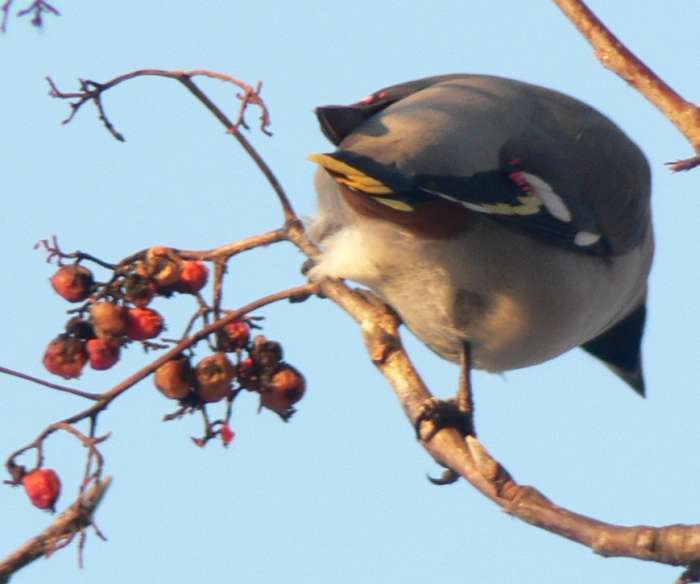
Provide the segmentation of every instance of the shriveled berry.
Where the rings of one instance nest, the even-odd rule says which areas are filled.
[[[281,364],[271,378],[270,382],[266,385],[261,393],[261,405],[277,413],[285,420],[289,418],[294,412],[293,405],[301,399],[304,395],[306,386],[304,378],[299,371],[287,364]]]
[[[189,361],[185,357],[168,361],[159,367],[155,372],[154,381],[156,388],[166,397],[170,399],[182,400],[191,394],[192,382],[192,373]]]
[[[95,333],[92,325],[89,321],[83,320],[81,317],[77,316],[72,318],[66,323],[65,330],[67,335],[80,339],[87,340],[95,337]]]
[[[232,352],[244,348],[248,345],[250,338],[250,327],[244,320],[235,320],[224,326],[219,337],[220,339],[221,349],[227,352]]]
[[[145,340],[157,337],[161,333],[164,323],[162,316],[155,310],[148,308],[140,308],[136,307],[128,309],[127,316],[128,314],[127,338],[134,340]]]
[[[259,372],[259,368],[255,362],[251,357],[247,357],[240,362],[236,367],[236,377],[240,386],[251,391],[255,390],[259,390],[260,385]]]
[[[203,261],[188,260],[182,262],[179,278],[174,285],[174,289],[179,292],[193,294],[199,291],[206,285],[208,278],[209,270]]]
[[[83,266],[76,264],[72,264],[58,269],[50,279],[50,282],[56,292],[67,301],[72,302],[80,302],[85,300],[89,297],[92,287],[94,281],[92,272]]]
[[[264,335],[257,335],[253,340],[253,346],[251,354],[256,362],[264,369],[271,369],[276,368],[278,364],[282,361],[283,356],[283,352],[281,344],[275,341],[267,339]]]
[[[163,246],[154,246],[147,250],[143,266],[146,275],[152,278],[158,288],[167,288],[172,286],[178,281],[181,271],[182,261],[178,254],[173,249]]]
[[[128,302],[138,307],[144,307],[148,305],[157,292],[157,288],[155,283],[152,279],[137,273],[132,273],[126,277],[123,284],[124,294],[124,299]]]
[[[110,368],[119,361],[120,353],[120,344],[117,340],[104,338],[95,338],[86,341],[86,349],[91,367],[96,370],[105,370]]]
[[[58,475],[54,470],[47,468],[40,468],[26,474],[22,479],[22,483],[28,496],[33,504],[38,508],[53,511],[61,490],[61,483]]]
[[[71,379],[79,377],[88,357],[85,347],[85,342],[75,338],[68,337],[60,335],[50,342],[45,351],[43,358],[43,365],[49,372],[67,379]]]
[[[224,353],[214,353],[214,354],[204,358],[196,365],[195,372],[197,391],[200,398],[204,402],[217,402],[229,395],[232,381],[235,374],[235,369]]]
[[[127,316],[124,308],[111,302],[103,301],[93,304],[90,309],[91,320],[96,336],[100,338],[115,338],[125,333],[127,328]]]

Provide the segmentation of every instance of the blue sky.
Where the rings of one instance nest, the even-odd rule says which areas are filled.
[[[5,270],[0,296],[1,364],[43,377],[40,358],[46,344],[63,327],[65,306],[46,283],[52,270],[32,247],[38,239],[57,233],[66,250],[81,249],[112,261],[155,243],[199,250],[279,226],[280,213],[269,188],[241,150],[184,90],[170,80],[140,79],[109,92],[104,104],[127,143],[113,141],[88,107],[66,128],[58,123],[69,113],[66,104],[47,97],[46,74],[64,90],[74,90],[78,76],[102,81],[135,68],[214,68],[253,83],[263,79],[275,136],[250,135],[305,216],[315,211],[308,153],[330,150],[311,113],[315,105],[352,102],[383,86],[438,73],[478,72],[517,78],[563,91],[595,106],[618,123],[647,153],[654,173],[654,209],[658,248],[651,284],[649,327],[644,345],[648,398],[642,401],[608,371],[578,350],[546,364],[501,376],[476,373],[477,422],[482,440],[521,482],[535,485],[557,503],[611,522],[661,524],[697,522],[700,361],[698,171],[672,176],[663,163],[692,154],[673,126],[623,82],[597,64],[590,49],[551,2],[475,1],[325,3],[321,2],[55,2],[63,14],[38,32],[16,19],[0,40],[3,210],[0,221]],[[473,581],[482,584],[510,582],[672,582],[680,570],[623,559],[601,559],[589,550],[511,519],[463,483],[437,489],[424,476],[439,471],[416,442],[390,390],[369,362],[354,324],[330,303],[314,299],[305,304],[267,308],[265,334],[284,343],[288,360],[307,374],[308,392],[291,424],[282,424],[270,411],[257,415],[254,398],[239,400],[233,423],[238,438],[228,451],[215,444],[197,450],[187,437],[201,431],[199,419],[160,423],[173,406],[144,381],[100,417],[100,430],[113,432],[103,451],[115,482],[97,517],[110,542],[88,541],[85,570],[78,570],[73,548],[21,571],[12,582],[189,582],[200,579],[242,582]],[[700,101],[698,22],[700,6],[691,0],[591,2],[591,6],[633,50],[689,100]],[[47,424],[82,408],[80,400],[4,377],[0,391],[0,442],[7,453],[30,440]],[[237,307],[260,295],[300,283],[301,255],[281,244],[235,260],[225,290],[226,306]],[[51,518],[28,505],[21,490],[0,489],[1,555],[44,527]],[[62,435],[47,444],[47,462],[65,478],[65,504],[76,490],[84,459],[81,447]],[[407,344],[426,380],[438,394],[448,395],[457,382],[457,368],[438,359],[407,336]],[[74,386],[91,391],[104,391],[149,358],[133,348],[117,368],[105,373],[86,372]],[[185,299],[155,302],[175,333],[193,308]],[[233,113],[236,106],[231,89],[213,81],[201,85]]]

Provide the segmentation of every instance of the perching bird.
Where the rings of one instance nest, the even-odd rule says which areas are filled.
[[[309,276],[351,279],[369,287],[398,312],[404,323],[432,350],[451,361],[459,360],[462,348],[468,342],[474,368],[498,372],[539,364],[579,346],[600,359],[640,394],[645,394],[639,349],[644,326],[648,275],[653,257],[653,238],[650,213],[650,170],[642,152],[616,125],[591,107],[561,93],[517,81],[482,75],[444,75],[395,85],[381,90],[349,106],[329,106],[316,109],[323,133],[339,148],[334,152],[309,157],[320,165],[316,178],[320,211],[310,230],[323,249]]]

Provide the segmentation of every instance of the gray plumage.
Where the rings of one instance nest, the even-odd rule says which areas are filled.
[[[643,326],[643,310],[654,247],[649,205],[650,173],[643,154],[612,122],[588,106],[563,94],[520,82],[488,76],[462,75],[437,77],[394,86],[373,94],[378,98],[351,106],[318,112],[325,131],[340,147],[331,155],[386,185],[396,199],[414,205],[417,214],[425,197],[443,198],[471,211],[468,227],[446,238],[425,238],[393,222],[360,214],[342,198],[337,174],[318,169],[319,213],[310,230],[324,250],[309,276],[347,278],[370,287],[398,312],[407,326],[431,349],[447,359],[457,362],[463,342],[470,342],[475,367],[491,371],[503,371],[538,364],[580,345],[606,362],[638,391],[643,392],[639,347]],[[526,182],[523,199],[505,192],[513,178]],[[531,194],[538,208],[512,211]],[[501,190],[510,197],[499,208]]]

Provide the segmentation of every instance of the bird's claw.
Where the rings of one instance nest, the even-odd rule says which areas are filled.
[[[474,434],[474,428],[471,413],[463,411],[459,406],[457,400],[453,399],[443,400],[435,397],[431,397],[422,404],[421,409],[414,422],[414,427],[416,434],[416,438],[425,442],[429,442],[439,431],[445,428],[453,428],[460,432],[463,437]],[[424,433],[422,431],[422,425],[428,421],[433,426]]]
[[[442,486],[452,484],[458,480],[460,476],[457,472],[447,467],[442,473],[442,475],[438,478],[431,477],[430,475],[426,475],[427,479],[433,484],[437,486]]]

